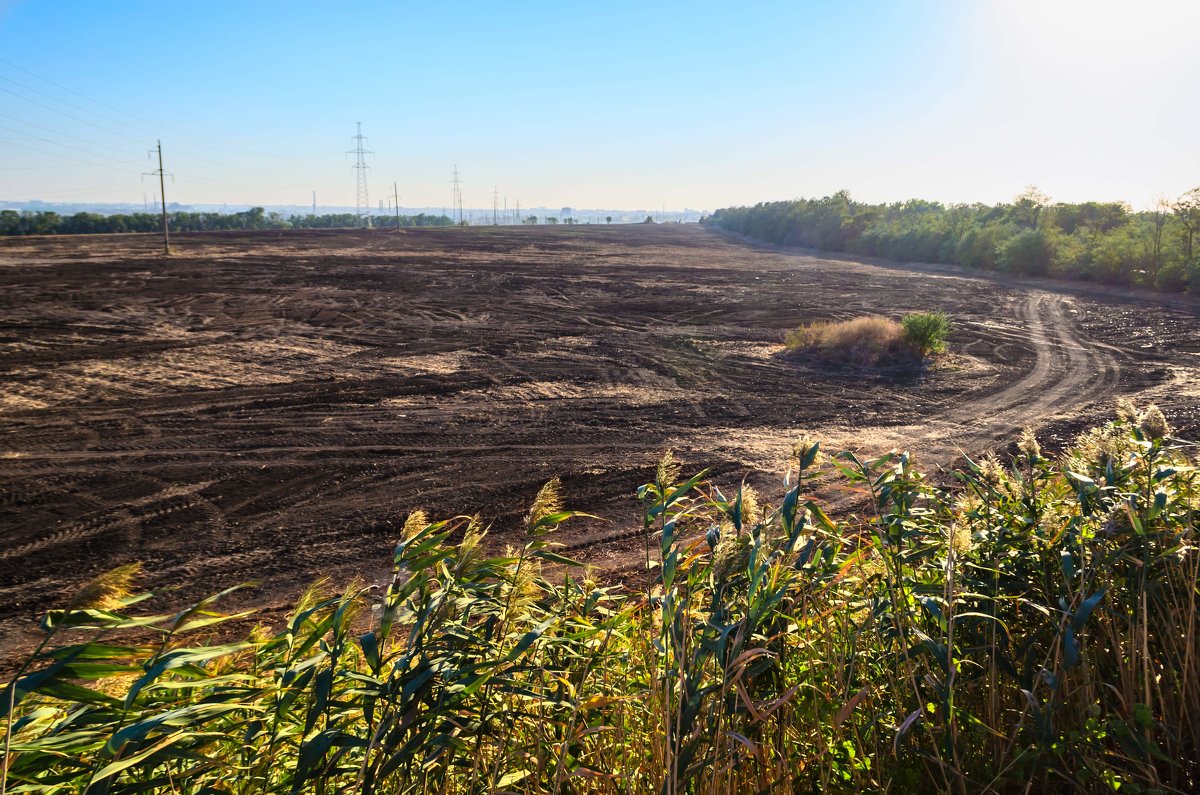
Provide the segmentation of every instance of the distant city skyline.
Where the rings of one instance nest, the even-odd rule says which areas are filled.
[[[0,200],[136,204],[153,192],[146,153],[161,138],[168,172],[167,199],[183,204],[304,205],[355,206],[352,137],[359,121],[368,140],[372,209],[397,181],[402,207],[452,207],[450,179],[455,163],[464,179],[464,205],[490,209],[494,190],[512,206],[705,208],[826,195],[842,189],[869,203],[920,198],[950,203],[1008,201],[1030,183],[1058,201],[1126,201],[1139,209],[1200,185],[1200,110],[1189,89],[1200,80],[1200,3],[1012,0],[835,3],[768,2],[746,6],[701,2],[408,6],[371,0],[351,7],[285,3],[187,3],[0,0]]]

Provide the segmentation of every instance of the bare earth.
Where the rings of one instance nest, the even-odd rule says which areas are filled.
[[[23,644],[31,620],[93,574],[130,560],[144,560],[148,583],[183,601],[247,579],[264,583],[241,598],[271,610],[318,575],[382,577],[402,519],[418,506],[438,517],[476,511],[493,523],[496,546],[506,543],[533,493],[549,476],[562,475],[572,506],[610,519],[579,523],[564,538],[571,553],[611,572],[629,568],[638,555],[636,489],[664,449],[732,484],[745,474],[771,492],[797,434],[808,429],[831,445],[876,453],[895,445],[911,448],[931,466],[1006,445],[1023,425],[1039,426],[1044,443],[1063,444],[1078,428],[1107,419],[1116,395],[1156,401],[1185,433],[1200,429],[1200,313],[1193,304],[1076,285],[1007,283],[943,270],[851,262],[756,249],[690,226],[197,234],[175,238],[176,256],[164,261],[144,235],[0,240],[0,651]],[[955,319],[950,360],[920,376],[902,380],[809,369],[779,355],[784,331],[811,320],[942,309]]]

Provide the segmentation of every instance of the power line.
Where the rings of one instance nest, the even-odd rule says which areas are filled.
[[[0,91],[60,115],[66,118],[104,132],[141,143],[146,132],[153,133],[153,130],[108,116],[77,104],[52,95],[4,75],[0,75],[1,79],[53,101],[112,122],[139,133],[135,135],[96,122],[68,112],[7,88],[0,86]],[[199,155],[194,158],[202,161],[204,169],[222,168],[234,171],[242,171],[244,167],[213,160],[208,156]],[[84,96],[45,78],[40,77],[19,67],[15,67],[56,86],[79,96]],[[211,145],[202,143],[198,145],[208,148],[218,148]],[[182,155],[183,159],[192,159],[186,155]],[[88,100],[103,105],[98,100]],[[181,159],[178,152],[175,160]],[[124,114],[138,119],[131,114]]]
[[[114,152],[118,152],[124,155],[128,155],[128,151],[124,149],[100,143],[93,140],[63,132],[54,128],[28,121],[24,119],[6,114],[0,112],[0,117],[11,121],[65,138],[77,141],[96,148],[108,150]]]
[[[27,138],[55,145],[91,156],[112,161],[125,166],[133,165],[134,161],[128,160],[123,160],[107,155],[87,150],[47,138],[30,134],[25,131],[5,125],[0,125],[0,129],[7,130],[24,136]]]
[[[1,79],[46,98],[75,109],[112,122],[145,132],[152,132],[152,130],[117,119],[47,93],[36,88],[6,76],[0,74]]]
[[[0,62],[68,93],[142,123],[154,129],[141,128],[147,131],[160,128],[182,137],[196,141],[196,145],[204,148],[224,151],[230,147],[213,145],[194,135],[165,126],[110,105],[29,70],[4,58],[0,58]],[[294,157],[275,153],[264,153],[233,146],[232,149],[259,156],[282,157]],[[135,128],[136,126],[120,120],[107,117],[85,108],[79,108],[87,112]],[[30,87],[28,88],[48,98],[63,102],[62,100]],[[9,78],[3,78],[17,84],[23,85]]]
[[[78,164],[88,166],[113,167],[106,164],[102,164],[90,163],[79,159],[73,156],[55,152],[31,146],[7,139],[0,139],[0,143],[4,143],[37,152],[74,161]]]
[[[133,140],[139,140],[137,137],[111,129],[79,117],[5,88],[0,87],[0,92],[6,93],[56,113],[70,119],[96,128],[115,135]]]

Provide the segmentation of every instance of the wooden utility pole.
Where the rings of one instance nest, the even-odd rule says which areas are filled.
[[[164,245],[164,255],[170,255],[169,238],[169,228],[165,198],[165,177],[163,166],[161,140],[157,140],[157,144],[159,168],[158,171],[160,178],[160,189],[162,213],[162,221]]]
[[[158,170],[147,173],[150,175],[158,175],[160,179],[160,191],[163,237],[164,255],[170,256],[168,215],[167,214],[165,196],[165,172],[163,166],[161,140],[158,140],[156,149],[158,160]],[[155,151],[151,149],[151,154]]]

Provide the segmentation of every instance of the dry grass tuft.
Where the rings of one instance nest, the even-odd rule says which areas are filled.
[[[918,359],[905,339],[903,326],[898,322],[881,316],[864,316],[841,322],[822,321],[800,327],[789,333],[786,339],[786,347],[793,352],[807,354],[825,362],[865,366],[913,365]]]

